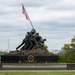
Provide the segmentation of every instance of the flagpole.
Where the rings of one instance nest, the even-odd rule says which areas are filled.
[[[29,21],[33,29],[34,29],[34,27],[28,14],[26,15],[28,15],[29,19]],[[25,12],[27,13],[27,11]]]
[[[29,21],[33,29],[34,29],[34,27],[28,14],[25,8],[24,7],[23,3],[22,6],[26,13],[25,15]],[[24,14],[24,13],[23,12],[23,14]]]

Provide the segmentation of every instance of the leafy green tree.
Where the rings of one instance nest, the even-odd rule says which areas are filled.
[[[0,51],[0,56],[5,53],[1,52]]]
[[[51,54],[55,54],[53,52],[49,52]]]
[[[48,46],[44,44],[43,47],[43,49],[47,50],[48,48]]]
[[[60,49],[63,51],[63,55],[59,55],[59,56],[61,59],[61,61],[70,62],[75,62],[75,36],[71,39],[71,43],[69,44],[64,44],[64,46]]]

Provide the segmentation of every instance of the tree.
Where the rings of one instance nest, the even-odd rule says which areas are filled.
[[[64,54],[62,55],[63,57],[61,57],[62,60],[66,61],[66,62],[75,62],[75,36],[71,39],[71,43],[70,44],[64,44],[64,46],[61,49],[63,51]],[[64,58],[63,58],[64,57]]]
[[[49,52],[50,54],[54,54],[54,52]]]
[[[44,44],[43,47],[43,49],[47,50],[48,48],[48,46]]]

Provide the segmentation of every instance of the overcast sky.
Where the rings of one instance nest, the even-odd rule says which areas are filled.
[[[65,43],[70,43],[72,37],[75,36],[75,0],[0,0],[0,50],[3,49],[3,50],[7,50],[8,48],[8,38],[9,40],[9,49],[11,50],[15,50],[16,47],[21,43],[25,36],[27,32],[27,31],[31,31],[32,28],[29,21],[27,20],[26,19],[24,15],[22,13],[22,6],[21,4],[23,3],[33,24],[35,29],[36,29],[37,33],[38,31],[39,33],[42,37],[47,39],[48,40],[44,43],[48,46],[48,49],[49,51],[54,50],[61,50],[61,49]]]

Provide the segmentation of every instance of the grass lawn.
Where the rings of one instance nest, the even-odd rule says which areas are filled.
[[[75,75],[75,72],[0,72],[0,75]]]

